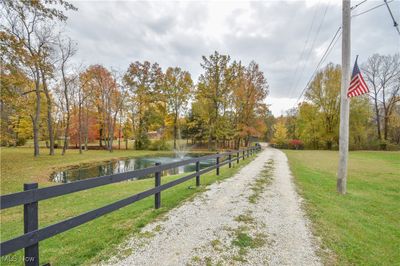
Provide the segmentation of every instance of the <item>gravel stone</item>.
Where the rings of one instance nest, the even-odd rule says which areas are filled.
[[[119,247],[121,253],[102,264],[106,265],[204,265],[208,264],[217,265],[321,265],[321,261],[316,254],[319,249],[317,242],[310,231],[309,222],[301,208],[302,200],[296,191],[285,154],[277,149],[266,148],[256,156],[257,157],[232,177],[209,186],[207,191],[198,195],[191,201],[186,201],[180,206],[170,211],[165,218],[149,224],[142,229],[142,235],[152,235],[148,237],[133,236]],[[254,204],[249,202],[248,197],[253,193],[251,187],[260,175],[266,164],[271,158],[274,162],[271,181]],[[253,239],[264,238],[259,246],[241,248],[233,244],[238,232],[243,232],[247,234]],[[252,218],[242,221],[236,218],[240,215],[246,215]]]

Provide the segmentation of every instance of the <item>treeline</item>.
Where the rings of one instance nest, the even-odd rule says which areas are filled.
[[[396,54],[387,56],[374,54],[362,65],[361,70],[370,91],[368,95],[353,97],[350,102],[350,136],[349,141],[351,149],[399,149],[400,141],[400,55]],[[274,134],[273,141],[276,146],[286,148],[337,149],[339,138],[340,93],[341,81],[341,66],[329,64],[316,74],[305,94],[305,100],[296,107],[288,111],[286,115],[276,119],[274,126]]]
[[[176,149],[177,139],[186,138],[193,144],[206,145],[209,149],[228,148],[237,148],[243,145],[249,145],[250,139],[265,136],[268,111],[264,101],[268,94],[268,84],[257,63],[253,62],[246,66],[241,63],[217,52],[207,57],[203,56],[201,65],[204,71],[196,84],[193,80],[190,73],[178,67],[170,67],[164,70],[155,62],[132,62],[124,73],[98,65],[86,67],[78,67],[71,63],[78,46],[60,30],[67,19],[65,10],[77,10],[74,6],[64,1],[43,3],[42,1],[18,1],[6,0],[1,3],[4,14],[1,19],[1,136],[1,145],[6,146],[14,146],[23,145],[27,139],[33,138],[35,156],[39,155],[39,141],[45,141],[52,156],[56,147],[62,148],[62,155],[73,144],[81,151],[87,150],[90,143],[97,141],[99,146],[112,152],[116,138],[120,147],[128,148],[128,140],[134,140],[135,149],[146,149],[150,148],[167,149],[167,140],[172,139]],[[154,144],[149,141],[154,137],[158,139]]]

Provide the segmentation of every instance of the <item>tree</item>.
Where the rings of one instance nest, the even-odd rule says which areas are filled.
[[[191,138],[192,144],[196,144],[198,141],[201,144],[208,139],[209,134],[208,121],[208,114],[204,107],[204,106],[200,98],[192,103],[191,108],[188,114],[187,119],[186,128],[185,132],[187,137]]]
[[[179,115],[186,109],[190,96],[193,84],[190,74],[186,71],[183,71],[178,67],[173,68],[171,67],[166,70],[164,78],[164,82],[163,91],[166,97],[169,112],[172,113],[173,119],[173,131],[174,149],[176,149],[176,142],[178,135],[178,127]]]
[[[287,131],[288,129],[288,137],[291,139],[297,139],[298,137],[297,119],[298,115],[298,109],[296,108],[290,108],[286,113],[286,122],[285,120]]]
[[[234,75],[233,82],[233,87],[232,100],[236,115],[237,129],[237,139],[236,148],[239,148],[240,141],[243,137],[245,141],[245,146],[248,146],[250,137],[253,136],[261,137],[265,131],[265,124],[263,119],[267,114],[268,109],[264,102],[266,97],[268,94],[268,85],[263,73],[259,69],[259,65],[253,61],[251,61],[247,68],[243,68],[240,63],[234,63],[232,67]]]
[[[122,85],[118,82],[118,78],[116,77],[117,73],[114,73],[113,77],[115,82],[115,86],[111,86],[108,97],[106,99],[108,127],[107,133],[108,133],[107,140],[108,138],[108,149],[111,153],[113,150],[113,146],[114,134],[118,115],[121,111],[123,107],[126,94]]]
[[[67,63],[76,52],[75,46],[70,38],[63,40],[60,38],[58,38],[58,42],[59,50],[61,55],[60,62],[60,69],[62,80],[62,84],[65,103],[66,117],[66,122],[64,134],[64,143],[62,151],[62,155],[64,155],[68,147],[68,142],[70,126],[70,116],[71,118],[70,109],[70,94],[71,86],[73,86],[73,82],[76,82],[77,77],[72,75],[68,77],[67,70]]]
[[[287,140],[287,130],[285,124],[284,119],[281,117],[274,126],[274,142],[279,145],[283,145],[286,144]]]
[[[25,140],[32,137],[32,126],[29,115],[32,110],[28,107],[33,105],[35,99],[32,94],[28,93],[32,85],[32,81],[17,67],[11,65],[1,64],[5,67],[0,68],[0,97],[1,119],[1,145],[11,145],[16,146],[25,144]]]
[[[395,106],[390,118],[390,124],[391,126],[389,131],[389,135],[392,141],[398,145],[400,144],[400,104],[398,104]]]
[[[373,126],[371,123],[372,111],[370,102],[368,96],[360,96],[358,97],[353,97],[350,102],[350,117],[349,126],[350,130],[349,134],[350,144],[355,148],[359,148],[359,149],[363,148],[368,141],[368,138],[370,131],[369,129]]]
[[[300,140],[303,140],[306,145],[314,149],[319,149],[319,147],[321,136],[321,120],[319,111],[318,107],[308,102],[304,102],[298,105],[298,116],[296,120],[297,127]]]
[[[137,62],[131,63],[123,78],[124,85],[128,88],[130,97],[131,111],[131,116],[135,130],[135,149],[144,149],[148,147],[149,141],[147,134],[150,126],[150,122],[157,118],[156,112],[160,105],[163,105],[164,100],[161,93],[160,94],[162,84],[163,76],[161,69],[157,63],[152,64],[147,61],[143,62],[143,63],[136,61]]]
[[[322,135],[325,141],[327,149],[331,149],[333,143],[338,141],[339,108],[340,98],[340,91],[341,69],[339,65],[328,64],[325,68],[316,74],[305,94],[307,100],[313,103],[317,107],[322,119],[322,123],[324,131]]]
[[[23,1],[3,0],[0,5],[4,11],[1,24],[2,38],[2,45],[8,46],[8,49],[1,49],[10,53],[7,58],[12,59],[14,64],[18,66],[33,82],[33,89],[29,91],[35,93],[36,98],[35,105],[35,112],[31,116],[33,128],[34,148],[34,156],[39,156],[39,136],[40,124],[41,102],[41,92],[46,85],[44,67],[46,64],[46,58],[51,47],[51,38],[54,27],[50,26],[52,21],[65,21],[67,18],[61,10],[48,4],[44,4],[43,1]],[[74,6],[65,1],[57,1],[65,10],[77,10]],[[51,103],[49,104],[51,109]]]
[[[114,137],[114,131],[116,124],[117,115],[121,108],[123,97],[120,86],[111,72],[101,65],[93,65],[80,75],[80,83],[77,102],[78,118],[79,123],[78,130],[78,140],[81,150],[82,136],[84,131],[82,122],[84,114],[84,106],[86,103],[86,119],[89,119],[89,108],[94,108],[97,115],[97,121],[99,132],[99,146],[103,148],[103,139],[107,150],[112,151],[112,145]],[[88,101],[92,102],[89,107]]]
[[[378,139],[382,139],[381,126],[382,121],[381,120],[383,115],[383,139],[387,141],[388,136],[390,117],[395,107],[396,103],[400,101],[400,56],[399,54],[384,56],[377,54],[372,55],[362,69],[365,74],[367,84],[371,90],[370,95],[373,101],[374,105]]]
[[[272,141],[273,137],[273,133],[275,122],[276,124],[276,120],[275,118],[270,110],[268,110],[264,119],[264,124],[266,125],[266,129],[264,135],[264,137],[265,141],[269,142]]]
[[[232,76],[229,68],[230,56],[226,55],[221,55],[216,51],[208,57],[203,56],[201,66],[204,69],[205,73],[200,75],[197,90],[197,99],[202,98],[202,102],[205,104],[204,107],[209,113],[208,122],[209,134],[208,138],[209,149],[211,149],[211,145],[214,141],[214,149],[217,149],[218,143],[220,137],[217,133],[221,131],[220,129],[224,127],[220,120],[228,106],[228,100],[230,97]]]

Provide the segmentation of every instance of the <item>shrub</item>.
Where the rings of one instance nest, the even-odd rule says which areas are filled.
[[[16,142],[17,146],[24,146],[26,143],[26,139],[24,138],[18,138],[17,143]]]
[[[166,141],[164,140],[157,140],[153,141],[150,145],[150,150],[170,150],[170,148]]]
[[[288,141],[288,147],[291,149],[300,150],[304,149],[304,145],[302,141],[297,139],[293,139]]]

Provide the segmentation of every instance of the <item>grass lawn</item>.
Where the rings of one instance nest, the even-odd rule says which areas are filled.
[[[314,226],[315,233],[322,238],[323,246],[328,248],[335,254],[329,255],[325,254],[323,258],[327,264],[348,265],[400,265],[400,152],[380,152],[364,151],[350,152],[348,179],[348,192],[346,196],[337,195],[336,190],[336,176],[338,161],[338,152],[328,151],[297,151],[286,150],[291,169],[300,192],[306,200],[306,210]]]
[[[0,148],[1,162],[1,194],[6,194],[23,190],[23,183],[38,182],[39,186],[54,185],[49,179],[50,174],[55,170],[64,168],[73,165],[85,164],[89,163],[105,161],[113,159],[131,157],[138,157],[152,155],[170,154],[173,151],[153,151],[119,150],[115,150],[111,153],[104,150],[90,150],[79,154],[79,150],[68,150],[65,156],[61,156],[61,150],[57,148],[55,157],[48,155],[48,149],[41,149],[41,155],[36,158],[33,155],[33,150],[30,148]]]
[[[154,211],[154,197],[147,198],[59,235],[40,242],[40,264],[51,263],[51,265],[76,265],[96,263],[113,255],[115,251],[115,247],[130,235],[139,232],[140,228],[174,207],[178,206],[183,200],[192,198],[195,193],[205,190],[207,185],[231,176],[253,158],[249,158],[230,169],[226,166],[222,167],[220,176],[216,176],[214,171],[200,177],[202,186],[196,188],[194,179],[167,190],[161,193],[161,208]],[[74,151],[69,151],[65,158],[60,155],[53,156],[43,155],[38,158],[33,158],[31,149],[7,148],[1,150],[1,174],[2,194],[21,190],[23,182],[35,181],[39,182],[39,187],[50,185],[47,177],[54,169],[74,164],[85,163],[119,157],[128,157],[154,154],[154,152],[144,151],[117,151],[110,153],[103,151],[89,151],[81,155]],[[39,202],[39,227],[43,227],[94,209],[127,197],[150,188],[154,186],[154,178],[134,181],[128,181],[96,188],[67,195]],[[22,206],[1,210],[1,242],[23,234],[23,225]],[[23,250],[1,258],[1,265],[22,265]],[[162,184],[177,178],[180,176],[162,176]]]

